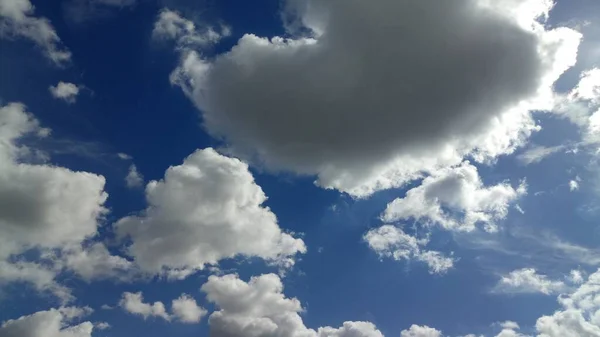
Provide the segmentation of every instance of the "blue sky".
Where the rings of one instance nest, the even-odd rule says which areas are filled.
[[[600,118],[600,3],[596,1],[466,0],[447,2],[276,0],[263,1],[111,0],[0,0],[0,337],[179,336],[256,337],[321,336],[353,337],[530,336],[600,336],[598,219]]]

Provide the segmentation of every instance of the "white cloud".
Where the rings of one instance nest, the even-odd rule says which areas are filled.
[[[56,86],[49,86],[49,90],[52,96],[57,99],[61,99],[69,103],[75,103],[78,93],[79,95],[80,88],[76,84],[65,82],[60,81]]]
[[[15,320],[9,320],[3,323],[0,328],[0,337],[38,337],[42,336],[47,337],[91,337],[94,326],[91,322],[87,321],[76,325],[68,325],[70,319],[58,309],[51,309],[46,311],[40,311],[30,315],[21,317]]]
[[[532,268],[525,268],[512,271],[509,274],[502,276],[498,283],[492,291],[500,293],[540,293],[548,295],[558,293],[567,290],[567,286],[563,281],[549,279],[546,275],[538,274],[536,270]]]
[[[569,181],[569,187],[570,191],[575,191],[579,189],[579,181],[578,179],[574,179]]]
[[[556,107],[553,112],[567,118],[574,124],[579,126],[582,132],[583,144],[595,144],[600,142],[600,68],[592,68],[581,73],[579,82],[568,94],[557,97]]]
[[[132,244],[126,249],[144,271],[160,273],[164,272],[172,277],[185,277],[194,271],[217,263],[223,259],[238,256],[256,256],[274,263],[292,266],[294,254],[306,251],[303,241],[281,231],[275,215],[266,207],[261,206],[267,198],[262,190],[255,182],[246,164],[237,159],[224,156],[210,148],[196,151],[184,160],[183,164],[168,169],[163,180],[149,182],[146,188],[146,196],[149,206],[142,214],[123,218],[114,225],[120,237],[130,236]]]
[[[77,246],[71,248],[62,253],[61,257],[65,267],[74,272],[87,282],[99,279],[114,279],[127,280],[134,276],[135,268],[132,262],[122,257],[111,254],[103,243],[96,242],[87,247]]]
[[[126,311],[132,314],[139,315],[146,319],[149,317],[159,317],[167,321],[171,320],[170,316],[167,312],[165,307],[163,303],[159,301],[155,302],[152,304],[144,303],[142,293],[140,292],[136,293],[124,292],[121,301],[120,299],[119,305]]]
[[[219,309],[209,316],[210,336],[249,337],[368,337],[384,337],[373,324],[368,322],[344,322],[341,328],[321,327],[316,331],[305,326],[299,314],[304,310],[296,298],[286,298],[282,292],[283,286],[279,277],[274,274],[267,274],[251,278],[249,282],[242,281],[237,275],[230,274],[222,276],[211,276],[201,289],[205,293],[208,300],[216,305]]]
[[[427,326],[412,325],[408,330],[403,330],[401,333],[401,337],[442,337],[441,331],[438,330]]]
[[[99,330],[103,330],[110,329],[112,327],[109,323],[105,322],[97,322],[99,323],[95,323],[95,328]]]
[[[506,218],[510,204],[520,196],[526,193],[526,186],[523,182],[517,189],[505,182],[489,187],[485,187],[478,173],[477,168],[468,162],[464,162],[460,166],[438,170],[423,180],[420,186],[410,189],[403,198],[398,198],[389,204],[381,217],[384,222],[396,222],[402,220],[414,219],[429,224],[436,224],[448,230],[469,231],[473,230],[477,224],[482,224],[487,231],[496,231],[496,221]]]
[[[62,65],[70,61],[72,55],[67,49],[63,47],[60,39],[54,28],[46,18],[34,16],[34,7],[29,0],[0,0],[0,38],[6,38],[21,37],[29,39],[38,45],[44,52],[46,56],[57,65]]]
[[[68,289],[55,283],[54,277],[62,269],[62,261],[56,261],[55,256],[49,255],[49,264],[40,264],[20,260],[18,255],[30,249],[37,248],[45,252],[56,249],[71,249],[78,246],[83,241],[96,235],[99,221],[106,211],[103,205],[108,195],[103,191],[105,182],[104,177],[86,172],[75,172],[65,168],[51,165],[35,165],[22,162],[22,155],[31,151],[27,146],[17,144],[21,137],[29,135],[43,137],[49,135],[49,130],[42,128],[34,117],[25,111],[25,107],[17,102],[0,107],[0,282],[30,282],[39,290],[52,292],[64,301],[69,301],[71,297]]]
[[[180,297],[172,301],[172,307],[173,315],[180,321],[186,323],[197,323],[207,314],[207,310],[197,305],[196,301],[193,298],[186,294],[182,294]]]
[[[103,191],[105,182],[104,177],[85,172],[75,172],[61,167],[46,165],[31,165],[19,162],[18,153],[20,149],[15,143],[20,137],[29,134],[34,134],[40,130],[38,122],[29,114],[21,104],[13,103],[0,108],[0,258],[19,253],[26,249],[35,247],[60,248],[66,245],[77,243],[96,234],[98,219],[105,211],[103,204],[108,195]]]
[[[564,145],[549,147],[534,145],[516,157],[522,164],[527,165],[537,163],[549,156],[565,149]]]
[[[583,271],[579,270],[571,270],[569,276],[568,275],[568,280],[574,284],[579,284],[583,283],[585,274]]]
[[[224,37],[230,34],[229,28],[225,26],[221,26],[219,32],[212,27],[199,27],[192,21],[182,17],[179,13],[165,8],[159,14],[154,26],[153,33],[153,37],[158,40],[166,40],[168,39],[176,41],[178,48],[202,47],[216,43]]]
[[[143,175],[138,172],[137,168],[133,163],[129,168],[128,174],[125,178],[126,183],[129,188],[133,188],[142,186],[144,182]]]
[[[132,158],[131,156],[125,153],[117,153],[117,155],[120,159],[125,160],[131,160]]]
[[[284,15],[292,38],[265,38],[250,34],[245,34],[229,52],[207,59],[194,52],[186,53],[171,77],[172,82],[180,85],[201,111],[206,129],[213,135],[227,140],[234,154],[273,171],[285,171],[318,176],[317,185],[347,192],[363,198],[377,190],[398,186],[440,167],[459,164],[467,154],[482,162],[488,162],[521,146],[532,132],[538,129],[527,110],[544,110],[551,107],[551,86],[560,74],[575,63],[580,34],[567,28],[548,29],[542,22],[553,4],[549,1],[484,0],[434,1],[305,1],[287,0]],[[297,37],[294,27],[302,31],[312,31],[309,37]]]
[[[422,249],[421,247],[427,244],[427,239],[418,239],[405,233],[401,229],[391,225],[384,225],[380,227],[370,230],[364,235],[363,239],[368,243],[369,247],[377,253],[381,257],[393,258],[395,260],[415,260],[424,262],[428,265],[430,273],[444,273],[453,267],[455,260],[445,256],[438,252]]]

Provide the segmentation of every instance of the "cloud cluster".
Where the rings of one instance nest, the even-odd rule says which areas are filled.
[[[360,197],[381,189],[399,186],[436,168],[459,164],[467,154],[479,161],[486,162],[500,155],[513,152],[537,128],[528,111],[547,109],[551,104],[552,84],[575,60],[580,34],[567,28],[548,28],[543,22],[552,6],[551,1],[481,0],[465,0],[442,2],[430,0],[414,2],[383,0],[365,2],[357,0],[345,1],[287,0],[283,13],[291,38],[244,35],[230,51],[207,60],[195,52],[188,52],[170,78],[174,83],[180,85],[201,111],[205,128],[214,136],[225,139],[237,156],[274,171],[290,171],[300,174],[317,175],[319,186],[338,189]]]
[[[266,274],[251,278],[248,283],[240,279],[237,275],[231,274],[222,276],[211,276],[201,289],[206,295],[208,300],[216,305],[220,309],[209,315],[210,336],[250,337],[383,337],[382,333],[371,322],[344,322],[341,328],[321,327],[316,331],[305,326],[299,314],[303,311],[301,304],[296,298],[288,298],[282,293],[283,286],[279,277],[274,274]]]
[[[29,39],[40,47],[48,58],[57,65],[63,65],[70,61],[71,57],[70,51],[63,47],[60,39],[54,28],[46,18],[34,16],[34,7],[29,0],[0,0],[0,37],[8,38],[21,37]]]
[[[435,273],[437,274],[444,273],[453,267],[455,260],[445,256],[439,252],[426,250],[421,248],[428,243],[428,239],[418,239],[405,233],[402,229],[391,225],[383,225],[381,227],[369,230],[363,237],[371,249],[377,253],[380,257],[392,258],[395,260],[415,260],[423,262],[428,265],[430,273]]]
[[[118,305],[125,311],[132,314],[141,316],[145,319],[152,317],[157,317],[169,321],[174,319],[180,322],[190,324],[195,323],[199,323],[203,317],[207,314],[207,310],[199,306],[195,300],[190,296],[186,294],[182,294],[179,298],[173,300],[171,304],[172,314],[169,314],[163,302],[157,301],[152,304],[144,302],[142,292],[134,293],[124,292]]]
[[[83,243],[96,235],[99,223],[106,212],[104,204],[108,196],[104,190],[105,180],[102,176],[85,172],[76,172],[65,168],[46,164],[37,165],[26,163],[27,155],[34,150],[20,143],[23,137],[43,137],[48,135],[50,131],[39,126],[39,122],[18,103],[11,103],[0,108],[0,284],[15,282],[28,282],[41,291],[50,291],[66,302],[71,299],[69,289],[56,283],[55,278],[60,272],[66,269],[74,272],[86,280],[123,275],[131,266],[130,262],[120,257],[111,255],[102,243]],[[41,261],[27,261],[20,255],[34,248],[41,252]]]
[[[294,254],[306,252],[306,248],[303,241],[281,231],[275,215],[266,207],[262,206],[266,199],[264,192],[256,183],[246,164],[239,160],[221,155],[211,148],[198,150],[185,159],[181,165],[169,167],[163,180],[149,182],[146,188],[147,209],[139,215],[126,217],[114,224],[117,234],[123,238],[128,237],[132,240],[127,250],[142,270],[154,273],[166,273],[169,277],[181,278],[208,265],[217,264],[220,260],[238,256],[259,257],[284,266],[292,266]]]

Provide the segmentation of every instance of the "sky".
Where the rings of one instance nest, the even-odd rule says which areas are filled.
[[[38,0],[0,0],[0,337],[123,337],[127,336],[294,337],[600,337],[600,96],[600,2],[596,0],[459,0],[452,1],[350,0]]]

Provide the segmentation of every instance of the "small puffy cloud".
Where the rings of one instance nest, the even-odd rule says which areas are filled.
[[[427,326],[412,325],[408,330],[404,330],[402,331],[400,336],[403,337],[442,337],[441,331],[438,330]]]
[[[57,65],[63,65],[71,60],[71,53],[64,47],[56,31],[47,18],[34,16],[34,7],[29,0],[0,0],[0,38],[11,38],[22,37],[30,40],[43,50],[47,58],[48,58]]]
[[[579,189],[579,179],[574,179],[569,181],[569,187],[570,191],[575,191]]]
[[[182,294],[180,297],[172,301],[172,309],[174,317],[181,322],[186,323],[197,323],[207,314],[207,310],[197,305],[196,301],[190,296],[186,294]]]
[[[303,241],[281,231],[276,218],[269,208],[262,206],[267,197],[255,182],[246,164],[237,159],[224,156],[209,148],[196,151],[184,160],[183,164],[167,169],[164,180],[149,182],[146,188],[147,209],[139,215],[126,217],[115,223],[116,232],[122,238],[127,237],[131,238],[131,245],[127,247],[127,251],[144,271],[166,274],[171,277],[182,278],[208,265],[213,265],[224,259],[238,256],[259,257],[284,266],[291,266],[295,255],[306,251]]]
[[[546,275],[538,274],[536,270],[532,268],[524,268],[522,269],[512,271],[508,274],[501,277],[501,278],[493,290],[493,292],[502,293],[541,293],[547,295],[559,293],[567,289],[567,285],[563,281],[549,279]]]
[[[40,311],[30,315],[21,317],[17,319],[5,321],[0,327],[0,337],[38,337],[42,336],[47,337],[91,337],[94,326],[91,322],[87,321],[76,325],[69,325],[70,318],[65,315],[60,309],[52,309],[45,311]]]
[[[120,159],[125,160],[131,160],[132,158],[131,156],[125,153],[117,153],[117,155]]]
[[[557,146],[549,147],[534,145],[536,146],[532,146],[522,153],[516,157],[522,164],[527,165],[537,163],[549,156],[565,149],[565,146],[561,145]]]
[[[412,219],[430,224],[438,225],[448,230],[469,231],[473,230],[477,224],[482,224],[487,231],[494,231],[496,227],[496,221],[506,218],[509,207],[519,196],[526,193],[526,186],[523,182],[519,187],[515,188],[505,182],[488,187],[484,185],[478,173],[477,168],[468,162],[464,162],[460,166],[438,170],[423,180],[420,186],[410,189],[404,198],[398,198],[389,204],[381,217],[384,222],[393,222]]]
[[[454,259],[445,256],[438,252],[425,250],[421,247],[427,244],[427,239],[420,240],[413,236],[408,235],[400,228],[390,225],[383,225],[381,227],[369,230],[363,237],[371,249],[377,253],[381,257],[392,258],[395,260],[415,260],[423,262],[428,265],[430,273],[444,273],[454,266]]]
[[[209,316],[210,336],[249,337],[381,337],[383,336],[371,322],[358,322],[346,321],[341,328],[321,327],[316,331],[305,326],[299,314],[303,309],[299,301],[295,298],[288,298],[282,293],[283,285],[279,277],[274,274],[267,274],[251,278],[249,282],[242,281],[237,275],[230,274],[222,276],[211,276],[201,289],[205,293],[208,300],[216,305],[218,309]]]
[[[129,313],[142,316],[145,320],[149,317],[158,317],[162,318],[167,321],[171,320],[170,316],[167,312],[165,307],[163,303],[159,301],[153,303],[153,304],[143,302],[143,296],[141,292],[136,293],[124,292],[121,301],[120,299],[119,305],[121,308]]]
[[[59,311],[64,317],[67,321],[69,321],[87,316],[93,313],[94,311],[91,307],[87,306],[83,307],[77,307],[71,306],[73,307],[62,307],[58,309]]]
[[[514,0],[402,1],[351,1],[286,0],[283,6],[289,38],[244,35],[230,51],[208,58],[196,52],[185,52],[178,67],[171,75],[171,81],[180,86],[201,112],[205,127],[209,133],[225,140],[233,154],[271,171],[288,171],[303,175],[316,175],[318,186],[337,189],[358,197],[365,197],[378,190],[400,186],[440,168],[460,164],[467,155],[484,164],[501,155],[511,153],[524,144],[531,133],[539,129],[528,111],[552,108],[552,85],[561,74],[575,63],[581,34],[566,27],[551,28],[544,24],[554,3],[545,0],[519,1]]]
[[[57,99],[61,99],[69,103],[75,103],[78,93],[79,95],[80,88],[76,84],[65,82],[60,81],[57,85],[48,87],[52,96]]]
[[[193,22],[183,17],[178,12],[166,9],[161,10],[154,25],[153,33],[153,38],[160,40],[174,40],[177,44],[179,48],[202,47],[216,43],[224,37],[230,34],[229,28],[225,26],[221,26],[219,32],[212,27],[199,27]]]
[[[132,188],[139,187],[143,185],[144,181],[142,174],[138,172],[137,167],[133,164],[131,165],[130,165],[128,173],[125,179],[127,186],[127,187]]]
[[[96,323],[95,324],[95,328],[99,330],[106,330],[111,328],[112,327],[109,323],[105,322],[98,322]]]
[[[568,277],[568,280],[574,284],[579,284],[583,283],[584,279],[585,273],[580,270],[571,270]]]

